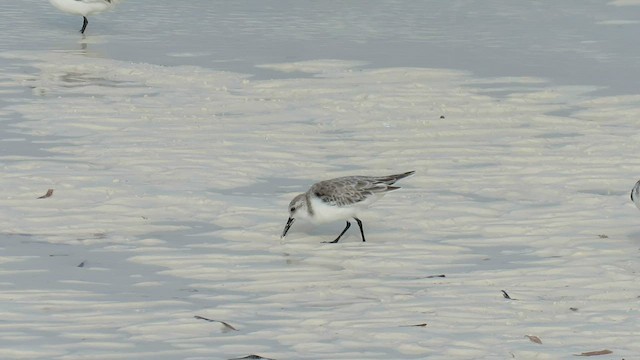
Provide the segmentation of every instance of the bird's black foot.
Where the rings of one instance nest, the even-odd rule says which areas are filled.
[[[345,227],[339,235],[334,241],[326,242],[326,241],[322,243],[337,243],[344,234],[349,228],[351,225],[352,224],[348,221],[346,221],[346,225]]]
[[[336,239],[332,241],[324,241],[321,243],[337,243],[339,240],[339,238]]]

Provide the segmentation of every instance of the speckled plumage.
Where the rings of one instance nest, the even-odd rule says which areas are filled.
[[[308,192],[314,195],[329,205],[338,206],[350,206],[363,201],[376,194],[381,195],[386,192],[399,189],[399,187],[390,186],[398,180],[414,173],[410,172],[408,173],[380,177],[364,176],[348,176],[319,182],[313,185]]]
[[[359,225],[363,241],[365,241],[361,220],[357,218],[357,212],[361,209],[367,207],[390,191],[399,189],[394,183],[401,179],[414,174],[414,170],[406,173],[383,176],[348,176],[317,182],[306,192],[298,195],[289,203],[289,211],[290,215],[282,235],[284,237],[296,218],[305,218],[313,222],[319,223],[342,219],[346,220],[346,227],[334,242],[337,242],[350,226],[349,218],[354,218]]]

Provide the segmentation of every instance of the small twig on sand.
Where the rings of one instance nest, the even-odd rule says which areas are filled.
[[[421,324],[405,325],[400,325],[400,327],[426,327],[427,325],[427,323],[421,323]]]
[[[196,315],[194,318],[207,321],[210,322],[217,322],[222,324],[225,330],[229,330],[238,331],[238,330],[229,324],[223,321],[218,320],[210,319],[200,316]]]
[[[504,298],[506,299],[513,300],[517,300],[519,299],[511,298],[510,296],[505,290],[501,290],[502,293]]]
[[[542,340],[537,336],[533,335],[525,335],[525,337],[529,339],[531,342],[539,344],[542,344]]]
[[[574,356],[591,356],[604,355],[611,354],[613,353],[611,350],[605,349],[604,350],[585,352],[584,352],[580,354],[574,354]]]
[[[42,199],[50,197],[53,195],[54,189],[48,189],[45,195],[39,197],[36,199]]]
[[[437,278],[443,278],[447,277],[443,274],[439,274],[437,275],[433,275],[423,276],[412,278],[413,279],[420,279]]]

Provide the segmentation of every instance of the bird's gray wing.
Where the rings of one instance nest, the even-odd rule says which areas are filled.
[[[351,176],[324,181],[314,184],[310,190],[313,194],[327,204],[339,206],[350,206],[358,203],[377,193],[389,190],[389,186],[383,183],[376,182],[373,178],[362,176]]]

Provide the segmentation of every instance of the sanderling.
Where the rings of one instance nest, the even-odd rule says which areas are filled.
[[[80,33],[84,34],[86,28],[88,24],[87,16],[101,12],[110,8],[116,4],[120,0],[49,0],[55,7],[63,11],[71,14],[83,16],[83,25]]]
[[[365,239],[362,222],[357,216],[359,210],[369,206],[390,191],[400,189],[396,186],[391,186],[397,181],[408,176],[413,175],[415,171],[405,173],[378,177],[372,176],[347,176],[319,182],[311,186],[307,192],[298,195],[289,203],[289,216],[280,239],[283,239],[296,219],[300,218],[316,223],[322,223],[337,220],[346,220],[346,226],[334,241],[329,243],[337,243],[351,225],[349,219],[355,219],[359,227],[363,243]]]
[[[632,201],[636,206],[639,210],[640,208],[640,181],[639,179],[634,186],[631,191],[630,197]]]

